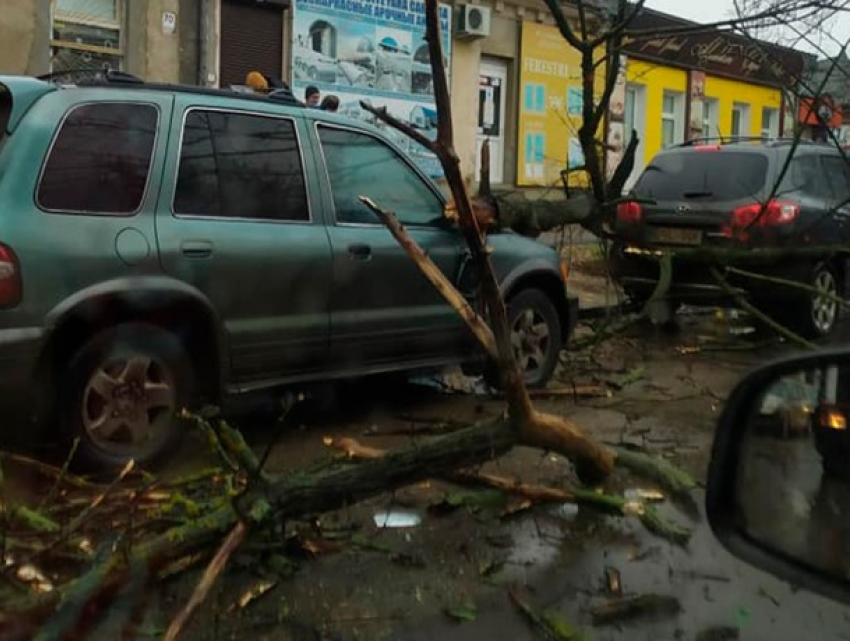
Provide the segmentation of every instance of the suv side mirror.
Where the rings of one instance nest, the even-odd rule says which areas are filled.
[[[740,382],[729,397],[716,433],[709,470],[706,503],[708,519],[715,535],[732,554],[795,585],[850,604],[850,350],[845,349],[783,359],[755,370]]]

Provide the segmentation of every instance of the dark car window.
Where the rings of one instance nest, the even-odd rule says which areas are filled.
[[[787,196],[796,197],[802,196],[821,199],[825,199],[828,195],[826,191],[828,187],[824,184],[821,167],[817,161],[817,157],[810,155],[804,156],[795,156],[788,165],[781,180],[777,195],[781,197]],[[783,170],[780,165],[779,171]]]
[[[151,104],[100,103],[77,106],[68,113],[53,144],[37,190],[37,202],[42,208],[52,211],[124,215],[132,214],[140,208],[147,184],[159,116],[158,108]]]
[[[822,161],[824,165],[824,171],[827,182],[831,190],[832,199],[834,204],[840,207],[850,204],[850,166],[844,158],[837,156],[823,156]]]
[[[12,105],[12,99],[11,94],[5,85],[0,84],[0,146],[8,133],[6,132],[11,115]]]
[[[174,214],[200,215],[231,218],[300,221],[309,220],[305,183],[294,123],[289,119],[223,112],[194,110],[187,115],[183,135],[179,170],[174,203]]]
[[[759,154],[724,150],[716,151],[694,151],[659,155],[648,166],[636,184],[634,190],[638,197],[666,201],[697,199],[701,202],[727,201],[758,197],[764,191],[768,164],[767,158]]]
[[[401,223],[413,225],[428,225],[442,218],[442,204],[440,200],[410,165],[406,162],[390,147],[375,137],[353,131],[319,127],[319,134],[332,190],[337,221],[348,223],[366,223],[379,224],[379,219],[357,199],[361,195],[368,196],[380,207],[394,212]]]

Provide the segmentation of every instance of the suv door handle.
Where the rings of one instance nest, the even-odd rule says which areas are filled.
[[[211,241],[201,240],[193,240],[191,241],[183,241],[180,246],[181,251],[187,258],[205,258],[211,256],[213,253],[213,245]]]
[[[371,259],[372,250],[370,246],[365,244],[353,244],[348,246],[349,257],[353,260],[357,260],[366,261]]]

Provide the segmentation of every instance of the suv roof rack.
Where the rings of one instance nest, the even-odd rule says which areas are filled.
[[[89,84],[114,83],[117,84],[144,84],[143,80],[134,75],[107,67],[97,69],[93,68],[85,69],[74,69],[54,72],[38,76],[37,79],[52,82],[58,82],[64,79],[68,82],[80,85]]]
[[[128,89],[136,88],[215,96],[224,95],[249,100],[275,101],[292,106],[306,106],[303,102],[299,101],[286,83],[273,88],[269,93],[262,93],[240,90],[236,88],[213,88],[190,85],[159,83],[149,83],[138,77],[131,74],[107,68],[102,69],[79,69],[55,72],[37,77],[41,80],[74,85],[81,87],[90,87],[94,86],[107,87],[113,86]]]
[[[714,137],[700,137],[676,144],[671,146],[674,148],[681,148],[713,143],[726,144],[735,144],[745,142],[758,143],[775,146],[795,143],[805,145],[816,145],[823,144],[814,141],[800,138],[788,137],[778,137],[774,138],[759,136],[718,136]]]

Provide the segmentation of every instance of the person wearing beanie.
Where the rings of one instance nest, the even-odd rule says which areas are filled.
[[[266,93],[269,89],[269,83],[263,74],[258,71],[251,71],[246,75],[245,85],[258,92]]]

